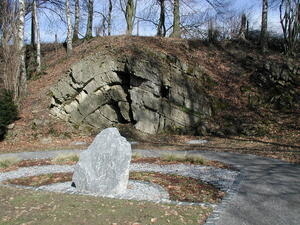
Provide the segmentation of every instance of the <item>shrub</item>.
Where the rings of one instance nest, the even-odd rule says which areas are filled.
[[[7,126],[11,123],[16,120],[18,115],[17,106],[14,104],[12,92],[4,89],[5,90],[0,90],[0,140],[3,139],[5,134],[7,130]]]

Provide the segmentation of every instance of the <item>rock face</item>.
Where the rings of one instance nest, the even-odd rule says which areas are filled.
[[[95,139],[88,149],[81,154],[79,162],[76,165],[72,181],[75,183],[77,189],[81,191],[87,191],[104,195],[112,195],[124,193],[128,185],[129,171],[129,166],[132,152],[130,143],[126,141],[126,139],[120,135],[119,131],[115,128],[107,128],[97,135]]]
[[[300,84],[300,69],[299,65],[295,65],[291,63],[276,63],[268,61],[260,65],[257,65],[257,69],[255,73],[251,76],[251,80],[260,88],[263,97],[262,100],[269,104],[271,103],[279,109],[283,109],[298,108],[300,101],[300,92],[299,88]]]
[[[178,130],[184,132],[196,126],[212,114],[211,100],[204,87],[207,83],[207,76],[202,68],[182,62],[176,57],[160,53],[145,51],[140,51],[137,56],[130,55],[122,56],[95,54],[85,58],[72,66],[66,76],[62,79],[51,89],[52,93],[51,113],[60,118],[79,126],[83,125],[87,125],[98,130],[118,124],[131,124],[137,129],[147,133],[155,133],[170,130]]]

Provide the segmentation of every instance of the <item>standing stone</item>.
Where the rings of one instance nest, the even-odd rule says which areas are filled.
[[[107,128],[97,135],[95,139],[88,149],[82,153],[81,153],[79,162],[76,164],[74,174],[72,180],[78,190],[91,192],[104,195],[112,195],[124,193],[127,187],[129,176],[129,168],[132,152],[130,143],[125,138],[121,136],[117,128]]]

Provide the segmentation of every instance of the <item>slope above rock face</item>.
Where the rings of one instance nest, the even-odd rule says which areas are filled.
[[[51,89],[52,95],[51,110],[51,114],[62,119],[81,126],[88,126],[98,130],[119,124],[131,124],[138,130],[152,134],[169,130],[181,130],[185,132],[195,128],[206,119],[212,117],[212,106],[210,97],[206,92],[204,86],[207,74],[204,69],[194,64],[189,64],[185,62],[181,62],[178,58],[169,54],[147,50],[140,50],[134,54],[120,55],[103,53],[99,52],[86,57],[73,65],[65,76]]]

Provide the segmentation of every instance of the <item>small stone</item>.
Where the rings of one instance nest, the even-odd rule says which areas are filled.
[[[204,144],[209,142],[207,140],[203,140],[202,139],[198,140],[191,140],[185,143],[190,144]]]
[[[158,219],[156,218],[151,218],[151,223],[156,223]]]
[[[15,123],[11,123],[13,124],[10,124],[6,127],[11,130],[12,129],[15,127]]]
[[[75,183],[76,187],[79,191],[86,191],[96,193],[102,195],[113,195],[125,193],[128,184],[129,172],[129,166],[131,159],[132,152],[130,143],[125,138],[121,136],[117,128],[107,128],[97,135],[95,139],[88,149],[82,153],[81,153],[79,162],[76,164],[72,181]]]
[[[78,141],[79,142],[72,142],[71,145],[86,145],[87,143],[86,142],[82,142]]]

